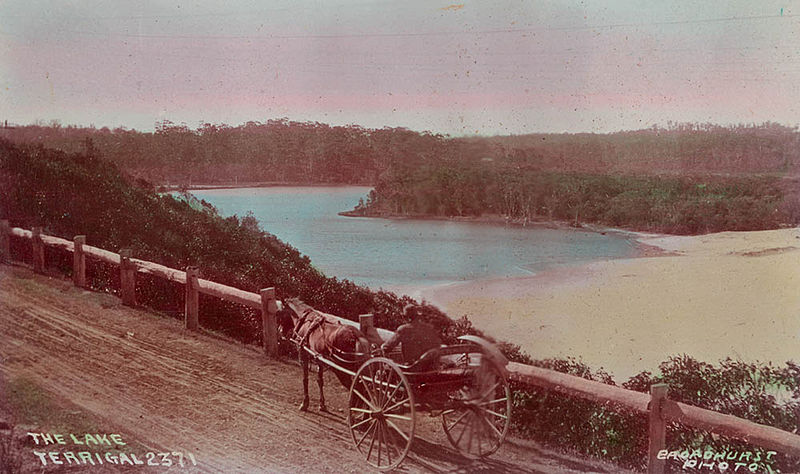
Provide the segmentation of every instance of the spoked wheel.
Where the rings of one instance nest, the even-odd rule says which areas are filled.
[[[404,460],[411,446],[414,434],[415,422],[415,413],[414,398],[407,379],[398,366],[388,358],[375,358],[367,361],[358,369],[351,386],[349,400],[348,424],[355,446],[370,465],[382,471],[394,469]]]
[[[463,454],[472,457],[482,457],[490,455],[498,449],[505,439],[510,422],[511,410],[511,397],[509,385],[500,367],[486,355],[482,355],[480,365],[473,370],[472,376],[467,378],[462,388],[450,394],[450,407],[442,412],[442,422],[443,428],[451,445]]]

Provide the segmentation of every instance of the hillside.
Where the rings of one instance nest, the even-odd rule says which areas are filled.
[[[370,200],[354,214],[369,216],[433,216],[438,217],[494,215],[521,222],[562,220],[576,225],[588,223],[653,232],[691,234],[730,230],[772,229],[800,222],[800,134],[796,129],[772,123],[723,127],[709,124],[681,124],[608,134],[538,134],[498,137],[451,138],[399,128],[369,129],[353,125],[341,126],[280,120],[247,123],[236,127],[206,123],[194,130],[183,124],[160,122],[154,134],[128,130],[33,125],[1,130],[4,137],[15,143],[42,146],[114,163],[129,179],[145,187],[150,183],[189,186],[193,184],[227,184],[260,182],[314,184],[370,184],[376,186]]]
[[[442,137],[412,132],[401,128],[372,130],[356,126],[331,126],[319,123],[292,122],[282,119],[248,123],[238,126],[204,124],[195,130],[168,122],[160,123],[155,133],[140,132],[119,128],[114,130],[87,128],[31,125],[0,131],[0,136],[18,144],[37,144],[71,153],[79,152],[105,158],[136,179],[143,179],[156,184],[176,184],[180,185],[249,182],[352,184],[369,184],[375,181],[380,170],[395,157],[422,151],[431,152]]]
[[[800,134],[797,129],[773,123],[740,125],[726,127],[710,124],[672,124],[666,128],[654,127],[648,129],[607,134],[537,134],[461,139],[463,143],[482,150],[483,155],[512,166],[545,171],[602,174],[652,175],[656,174],[687,175],[732,175],[775,174],[787,176],[800,176]]]
[[[376,184],[380,177],[399,168],[417,168],[432,161],[446,162],[457,168],[493,161],[495,168],[544,172],[643,175],[742,175],[765,174],[788,176],[800,176],[800,134],[796,129],[772,123],[723,127],[709,124],[681,124],[608,134],[533,134],[514,136],[451,138],[427,132],[420,133],[401,128],[368,129],[355,125],[335,126],[314,122],[300,122],[278,119],[233,126],[205,123],[195,129],[166,121],[158,123],[154,133],[133,130],[51,125],[30,125],[0,130],[0,136],[18,144],[38,144],[72,153],[81,152],[111,161],[127,174],[157,184],[232,184],[250,182]]]
[[[499,215],[521,224],[557,220],[578,226],[588,223],[648,232],[679,234],[693,234],[735,230],[765,230],[800,224],[800,178],[786,178],[771,176],[645,176],[566,173],[504,167],[490,163],[478,163],[468,167],[442,162],[432,162],[415,169],[400,169],[384,174],[368,197],[367,202],[347,215],[387,217],[420,216],[453,217]]]
[[[215,281],[250,291],[272,286],[280,290],[279,298],[296,296],[324,311],[352,318],[365,313],[374,313],[377,325],[391,329],[402,323],[397,316],[410,299],[385,292],[374,292],[348,281],[326,276],[316,269],[307,257],[259,227],[254,218],[220,217],[211,206],[192,207],[189,202],[157,193],[145,184],[135,185],[118,171],[116,166],[92,155],[67,153],[38,147],[20,147],[0,141],[0,218],[9,219],[12,225],[24,227],[43,226],[46,233],[68,238],[85,233],[89,244],[115,251],[124,248],[131,248],[134,256],[177,268],[184,268],[189,265],[199,266],[204,276]],[[245,342],[255,342],[260,336],[260,317],[252,310],[211,300],[202,306],[208,309],[200,314],[201,326],[219,330]],[[175,287],[154,279],[144,282],[137,297],[144,303],[160,310],[176,314],[182,311],[182,303],[174,300]],[[114,291],[118,287],[117,274],[99,264],[89,277],[94,287]],[[426,307],[426,312],[444,332],[453,323],[435,308]],[[17,245],[18,258],[30,258],[30,249]],[[64,256],[54,255],[55,262],[67,269],[70,260]]]

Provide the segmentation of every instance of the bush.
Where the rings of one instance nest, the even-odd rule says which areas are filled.
[[[194,265],[200,267],[203,277],[252,292],[267,287],[276,287],[281,298],[297,296],[320,310],[355,319],[359,314],[374,313],[378,325],[394,330],[401,322],[398,317],[404,305],[412,302],[411,298],[380,291],[374,292],[348,281],[327,277],[314,268],[307,257],[267,232],[260,230],[248,216],[222,218],[210,206],[188,199],[156,194],[146,182],[135,186],[111,164],[95,157],[82,154],[69,154],[40,147],[20,147],[0,140],[0,177],[9,187],[0,197],[0,216],[9,219],[12,225],[27,228],[42,226],[47,234],[68,238],[85,233],[89,244],[113,251],[130,247],[135,257],[178,268]],[[207,328],[217,330],[246,343],[259,342],[261,318],[252,310],[210,298],[201,305],[201,323]],[[173,284],[159,279],[142,277],[137,285],[137,297],[141,303],[175,315],[182,306],[182,293]],[[117,292],[119,287],[117,272],[101,263],[89,262],[86,277],[96,289]],[[447,317],[434,307],[426,307],[426,312],[445,330]],[[30,258],[27,247],[11,239],[14,253],[24,259]]]
[[[530,438],[550,446],[604,459],[632,468],[643,468],[647,451],[647,418],[625,407],[591,401],[524,384],[513,382],[511,387],[513,391],[512,428],[519,436]],[[610,375],[603,371],[594,371],[581,362],[571,358],[533,361],[533,365],[608,384],[616,385]]]
[[[677,401],[778,428],[793,433],[800,433],[800,366],[791,361],[779,368],[769,363],[749,363],[728,358],[714,365],[698,361],[686,355],[675,356],[660,364],[658,377],[644,371],[623,385],[631,390],[646,391],[652,383],[667,383],[669,387],[669,398]],[[674,425],[669,428],[668,441],[673,446],[691,449],[712,449],[717,452],[724,451],[759,451],[764,459],[766,450],[756,449],[742,441],[716,435],[700,430]],[[800,458],[778,456],[775,463],[770,466],[782,472],[798,472],[800,468]]]
[[[683,355],[672,357],[659,366],[659,375],[643,372],[632,377],[622,385],[627,389],[648,393],[653,383],[668,383],[670,399],[782,429],[792,433],[800,433],[800,366],[788,361],[783,367],[726,359],[714,365]],[[523,384],[513,383],[513,429],[517,434],[554,447],[603,458],[631,468],[645,468],[648,447],[647,416],[625,408],[563,395]],[[754,447],[742,441],[677,424],[669,424],[667,435],[667,449],[674,450],[754,451],[766,459],[766,450]],[[550,359],[542,361],[533,361],[535,365],[612,385],[616,385],[609,375],[602,371],[593,371],[580,361]],[[800,459],[778,455],[770,467],[780,472],[800,472]]]

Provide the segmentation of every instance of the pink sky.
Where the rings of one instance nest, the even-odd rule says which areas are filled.
[[[461,8],[447,8],[448,2],[416,1],[144,2],[38,2],[9,0],[0,4],[0,108],[3,118],[15,123],[57,120],[65,124],[116,126],[151,130],[156,120],[167,119],[194,127],[202,121],[232,124],[281,117],[338,124],[355,123],[369,127],[400,126],[455,135],[524,133],[542,131],[610,131],[685,121],[725,123],[775,121],[794,126],[800,124],[800,11],[794,14],[790,3],[777,1],[673,2],[610,1],[602,2],[464,2]]]

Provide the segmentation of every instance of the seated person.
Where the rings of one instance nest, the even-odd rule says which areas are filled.
[[[442,343],[437,331],[434,327],[419,318],[419,309],[414,305],[410,304],[404,307],[403,314],[410,322],[399,327],[396,331],[395,335],[381,346],[384,352],[388,352],[395,348],[400,343],[404,364],[411,364],[418,360],[422,354],[433,348],[440,347]]]

